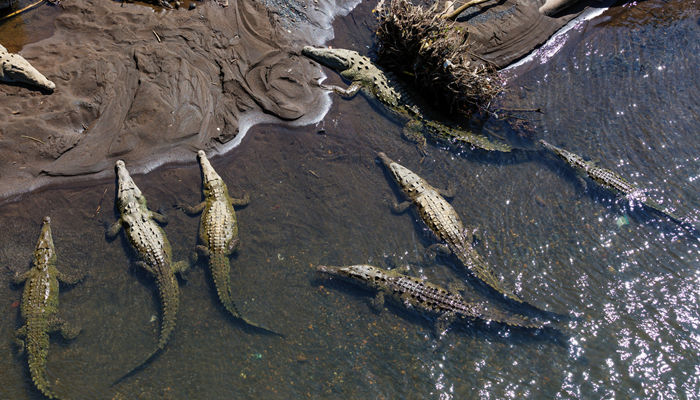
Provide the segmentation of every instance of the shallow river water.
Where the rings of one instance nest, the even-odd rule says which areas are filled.
[[[238,211],[241,245],[232,261],[232,282],[241,310],[250,318],[286,334],[284,338],[259,334],[229,316],[218,302],[205,265],[197,263],[182,286],[177,326],[167,349],[143,370],[112,388],[108,385],[156,346],[160,311],[152,279],[129,263],[131,254],[124,239],[105,240],[104,227],[115,220],[113,179],[33,192],[0,206],[0,264],[18,272],[27,269],[43,216],[50,214],[60,270],[88,272],[87,280],[60,293],[60,315],[84,328],[79,337],[70,343],[52,339],[47,370],[58,394],[74,399],[383,398],[538,398],[700,398],[700,250],[697,239],[666,219],[619,201],[590,183],[585,188],[560,162],[542,155],[494,157],[472,153],[456,154],[433,147],[423,161],[413,145],[400,138],[400,128],[360,95],[350,100],[336,99],[324,120],[314,126],[291,128],[268,125],[252,127],[238,148],[211,160],[235,196],[248,191],[252,202]],[[539,58],[506,72],[508,92],[500,101],[502,108],[540,108],[544,113],[518,114],[532,120],[533,135],[596,160],[650,189],[654,197],[695,221],[700,220],[700,141],[697,136],[700,105],[700,16],[694,2],[652,0],[610,10],[572,30],[562,47],[544,63]],[[394,215],[387,206],[398,194],[374,155],[381,150],[441,188],[454,181],[457,191],[452,203],[466,224],[478,228],[482,238],[476,249],[532,305],[564,316],[560,334],[533,332],[480,324],[462,324],[437,337],[429,321],[391,306],[378,314],[369,306],[370,294],[349,284],[317,275],[312,265],[372,263],[386,268],[389,259],[399,258],[414,265],[410,272],[444,285],[453,280],[469,281],[471,296],[498,302],[490,292],[474,286],[452,258],[424,261],[425,248],[433,242],[413,213]],[[200,173],[194,162],[168,166],[134,177],[153,209],[162,209],[171,219],[165,229],[177,259],[186,258],[196,241],[198,218],[184,215],[172,206],[200,201]],[[17,356],[11,339],[20,322],[17,304],[22,291],[10,285],[11,271],[0,272],[0,399],[38,399],[23,357]],[[359,15],[372,7],[364,3],[349,16],[337,20],[335,46],[361,48],[370,44],[370,32]],[[513,134],[496,121],[485,127],[525,147],[531,140]],[[329,81],[340,82],[331,71]]]

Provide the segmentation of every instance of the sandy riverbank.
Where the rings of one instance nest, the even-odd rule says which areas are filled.
[[[56,19],[54,34],[47,39],[24,46],[20,53],[58,86],[51,96],[19,86],[0,85],[0,199],[50,183],[60,183],[76,177],[96,177],[111,174],[115,159],[125,159],[133,172],[144,172],[164,163],[193,158],[195,149],[225,151],[237,144],[250,126],[263,120],[305,125],[321,118],[328,109],[329,96],[316,85],[324,75],[318,67],[297,54],[301,44],[319,44],[333,36],[328,24],[334,15],[352,6],[354,2],[296,2],[293,8],[274,1],[263,4],[240,1],[223,8],[212,2],[199,3],[195,10],[156,11],[138,4],[93,0],[63,1],[64,8]],[[476,54],[502,67],[528,53],[580,12],[579,8],[557,18],[541,16],[537,11],[543,0],[519,2],[507,0],[466,11],[457,21],[469,20]]]

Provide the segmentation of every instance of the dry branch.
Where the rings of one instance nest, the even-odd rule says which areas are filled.
[[[452,20],[456,19],[458,15],[468,8],[475,5],[486,2],[492,0],[472,0],[462,5],[450,13],[446,15],[444,15],[441,17],[448,20]]]
[[[413,5],[406,0],[394,0],[379,12],[379,25],[377,30],[378,48],[377,52],[379,64],[404,76],[412,76],[415,84],[425,96],[437,103],[448,107],[451,112],[458,112],[468,116],[486,106],[501,90],[497,73],[494,67],[487,63],[473,61],[479,58],[471,54],[467,30],[441,17],[434,7],[427,9]]]

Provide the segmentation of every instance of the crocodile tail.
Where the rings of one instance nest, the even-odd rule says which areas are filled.
[[[157,355],[161,352],[162,348],[158,347],[153,351],[142,361],[132,368],[127,372],[111,383],[111,387],[117,384],[123,380],[129,377],[144,367]]]
[[[499,313],[500,315],[485,316],[485,318],[493,321],[505,324],[509,326],[516,327],[536,329],[542,328],[544,327],[543,323],[528,317],[521,315],[509,313]]]
[[[175,327],[177,314],[179,306],[179,288],[176,277],[173,273],[163,275],[157,279],[158,290],[162,309],[162,319],[158,345],[158,349],[161,350],[165,348]]]
[[[453,251],[462,264],[468,268],[477,278],[498,292],[504,295],[508,298],[519,303],[525,302],[510,290],[506,289],[494,274],[486,263],[476,251],[467,242],[466,244],[466,237],[461,244],[455,245]]]
[[[27,340],[28,363],[31,377],[36,388],[45,396],[50,399],[55,399],[59,398],[50,390],[50,383],[46,371],[46,366],[47,360],[46,358],[49,338],[47,333],[42,333],[38,341],[32,345],[33,340]]]
[[[277,332],[259,324],[252,322],[243,316],[238,309],[233,299],[230,281],[230,262],[228,256],[224,254],[211,252],[209,258],[209,265],[213,280],[218,296],[224,307],[232,316],[241,320],[248,325],[252,327],[276,335],[285,336]]]
[[[544,323],[536,319],[528,317],[524,315],[518,314],[508,311],[488,306],[480,305],[474,311],[476,316],[488,322],[493,322],[503,324],[514,327],[537,329],[545,327]]]
[[[157,283],[162,311],[162,320],[158,345],[146,358],[117,379],[111,384],[113,386],[135,373],[144,367],[164,349],[168,342],[171,334],[175,327],[176,316],[179,306],[179,288],[175,277],[173,273],[169,274],[157,275]]]
[[[209,256],[209,266],[212,276],[213,282],[220,300],[226,309],[230,313],[235,317],[241,316],[232,298],[230,291],[230,262],[228,256],[224,254],[211,252]]]

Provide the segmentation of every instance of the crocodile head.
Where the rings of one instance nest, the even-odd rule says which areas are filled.
[[[543,147],[556,155],[568,163],[573,166],[583,166],[588,163],[580,156],[576,154],[559,147],[553,145],[543,140],[538,141],[541,143]]]
[[[309,46],[305,46],[302,50],[302,54],[316,61],[321,64],[340,72],[349,69],[353,64],[353,59],[359,59],[361,56],[355,51],[344,49],[338,49]]]
[[[205,196],[207,196],[218,189],[225,187],[225,183],[219,175],[214,169],[211,165],[203,150],[199,150],[197,157],[201,167],[203,185]]]
[[[370,265],[366,265],[339,266],[333,266],[319,265],[315,268],[319,271],[348,280],[356,282],[361,282],[371,287],[377,288],[385,285],[388,277],[386,271]]]
[[[118,207],[122,212],[131,204],[145,203],[145,198],[139,188],[135,184],[128,171],[123,160],[118,160],[115,164],[115,168],[118,182],[117,191],[117,201]]]
[[[5,48],[0,45],[0,61],[3,61],[0,65],[0,81],[20,83],[39,88],[43,90],[51,92],[55,89],[55,84],[37,70],[25,59],[20,55],[7,52]]]
[[[51,262],[55,261],[56,257],[50,224],[50,217],[46,216],[43,220],[43,223],[40,235],[38,239],[34,253],[35,262],[34,265],[38,268],[43,268]]]
[[[416,190],[421,183],[422,179],[412,171],[389,158],[384,152],[379,152],[377,155],[385,166],[390,172],[403,191],[410,197]]]

